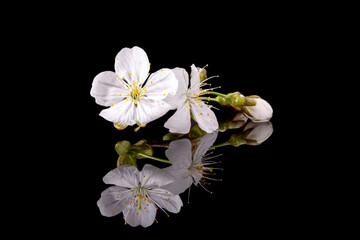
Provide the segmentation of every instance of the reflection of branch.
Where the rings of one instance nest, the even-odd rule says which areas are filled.
[[[168,160],[155,157],[139,152],[137,152],[138,155],[143,157],[151,159],[162,162],[169,163],[170,165],[170,161]]]
[[[147,145],[148,144],[152,147],[162,147],[169,148],[169,144],[171,143],[167,142],[159,141],[154,140],[152,141],[147,141]]]

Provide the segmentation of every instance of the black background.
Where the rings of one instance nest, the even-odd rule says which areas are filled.
[[[227,11],[190,7],[177,12],[166,11],[140,18],[136,14],[102,15],[87,13],[85,18],[72,12],[61,16],[72,21],[54,21],[47,27],[41,21],[40,36],[29,38],[37,42],[33,48],[27,49],[26,55],[38,55],[37,70],[43,70],[42,77],[47,84],[40,89],[39,102],[45,102],[38,110],[44,117],[36,123],[46,132],[37,143],[36,155],[40,150],[39,161],[24,164],[36,170],[31,179],[37,187],[32,190],[34,204],[24,219],[30,222],[33,216],[37,216],[36,227],[29,230],[37,234],[50,230],[51,234],[86,238],[99,234],[105,237],[192,237],[206,237],[218,234],[236,234],[240,236],[297,236],[313,226],[303,219],[306,199],[298,193],[301,189],[299,182],[306,177],[297,178],[302,164],[299,160],[300,151],[293,149],[299,126],[291,120],[297,115],[292,110],[295,92],[299,92],[298,86],[302,84],[301,67],[305,64],[300,60],[306,49],[306,37],[300,34],[302,27],[298,20],[292,16],[293,10],[283,11],[276,6],[272,8],[255,8],[236,10],[228,6]],[[170,214],[170,218],[158,210],[157,217],[159,223],[147,228],[125,226],[121,214],[112,218],[102,217],[96,204],[102,191],[109,187],[102,182],[102,177],[116,166],[117,155],[113,147],[117,141],[126,140],[134,143],[144,138],[148,140],[160,140],[167,130],[162,126],[174,111],[151,123],[135,134],[131,126],[123,131],[117,131],[110,123],[98,116],[103,107],[96,104],[90,93],[93,78],[102,71],[114,71],[114,57],[123,47],[139,46],[145,50],[151,63],[150,74],[161,68],[184,67],[189,73],[191,64],[201,67],[207,65],[208,76],[220,75],[210,82],[215,86],[221,86],[220,93],[239,91],[245,95],[259,95],[272,105],[275,114],[271,120],[274,130],[272,136],[260,146],[221,147],[215,151],[224,155],[220,157],[224,171],[218,172],[223,181],[215,183],[208,187],[212,195],[200,188],[192,187],[190,204],[186,204],[187,192],[181,195],[184,205],[178,214]],[[239,130],[231,130],[219,134],[216,144],[225,141]],[[219,118],[232,111],[218,106],[221,111],[214,111]],[[156,148],[154,156],[164,157],[164,148]],[[154,163],[150,160],[140,160],[140,168],[146,163]],[[32,135],[38,134],[38,128],[34,126]],[[155,163],[160,168],[168,165]]]

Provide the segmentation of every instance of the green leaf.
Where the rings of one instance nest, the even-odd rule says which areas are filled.
[[[116,143],[115,148],[116,152],[120,155],[122,155],[127,154],[130,149],[131,145],[132,144],[128,141],[125,140],[121,141],[120,141]]]
[[[137,154],[138,152],[143,153],[147,155],[152,156],[153,155],[153,151],[152,147],[148,144],[147,144],[145,139],[143,139],[138,142],[132,145],[129,151],[129,154],[135,159],[139,159],[146,158]]]
[[[133,165],[137,167],[136,160],[134,161],[130,158],[128,154],[121,154],[123,155],[119,155],[117,162],[117,166],[128,165]]]

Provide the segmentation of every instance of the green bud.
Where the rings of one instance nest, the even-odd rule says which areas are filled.
[[[253,99],[255,98],[245,97],[245,101],[243,105],[246,106],[256,106],[257,103],[256,100]]]
[[[123,130],[129,125],[126,125],[118,123],[114,123],[114,127],[118,130]]]
[[[226,97],[217,96],[216,99],[219,103],[220,105],[225,106],[231,107],[238,111],[240,111],[245,101],[245,97],[240,94],[240,92],[233,92],[235,93],[230,93],[225,96]]]
[[[205,80],[206,78],[207,80],[207,72],[204,68],[200,73],[201,68],[197,67],[198,72],[199,70],[200,82],[201,82]]]

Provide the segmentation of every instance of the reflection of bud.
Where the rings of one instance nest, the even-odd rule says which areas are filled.
[[[273,110],[271,106],[268,102],[263,99],[259,98],[251,98],[256,101],[256,105],[254,106],[243,106],[244,114],[253,121],[256,122],[265,122],[270,120],[272,116],[273,112]]]
[[[269,138],[272,135],[273,131],[273,127],[271,123],[272,122],[249,122],[244,129],[242,134],[247,144],[252,145],[259,145]]]
[[[228,144],[233,145],[231,146],[237,147],[243,144],[245,144],[245,142],[243,138],[242,134],[233,134],[228,141]]]
[[[252,122],[248,123],[240,134],[233,134],[230,138],[227,143],[235,147],[237,147],[243,144],[252,145],[254,146],[259,145],[265,141],[270,137],[273,132],[273,127],[271,123],[272,122]]]
[[[237,112],[235,116],[233,118],[221,121],[219,121],[219,129],[217,129],[221,132],[223,132],[229,129],[236,129],[240,128],[246,123],[247,119],[245,116],[242,112]]]

